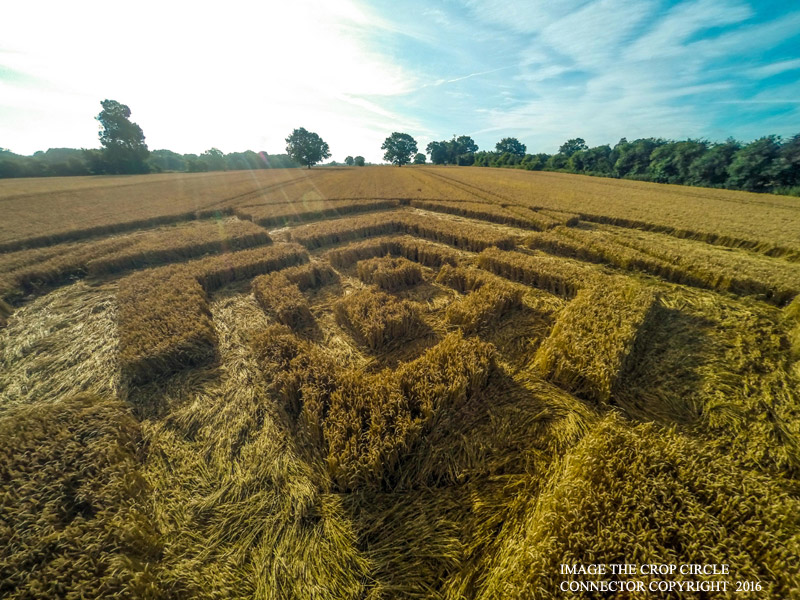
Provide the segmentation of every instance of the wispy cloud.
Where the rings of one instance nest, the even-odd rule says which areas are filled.
[[[334,4],[318,0],[283,3],[241,2],[225,11],[181,0],[167,3],[147,1],[123,7],[96,1],[67,6],[60,2],[16,3],[4,8],[4,18],[0,22],[0,36],[5,50],[0,57],[0,65],[49,84],[54,89],[42,95],[26,82],[0,76],[5,83],[0,103],[0,127],[4,132],[4,144],[25,153],[52,145],[97,146],[97,124],[92,117],[100,111],[99,101],[110,96],[129,105],[152,146],[199,152],[213,145],[229,151],[250,147],[256,149],[265,140],[273,152],[282,151],[285,137],[293,128],[316,122],[320,134],[335,148],[347,148],[360,136],[345,132],[336,137],[340,122],[357,122],[359,114],[367,115],[355,132],[370,132],[369,115],[375,115],[378,100],[407,94],[419,84],[414,73],[373,49],[372,41],[384,22],[359,3],[343,0]],[[44,119],[22,122],[16,115],[28,114],[33,107],[71,107],[68,127]],[[397,116],[382,106],[380,118],[389,121]],[[73,136],[82,123],[82,135],[60,140],[60,130]],[[375,145],[376,140],[362,137],[359,141]]]
[[[693,44],[686,44],[700,32],[714,28],[724,27],[744,21],[751,17],[753,13],[749,6],[738,1],[702,0],[692,0],[677,5],[667,12],[651,29],[632,43],[626,53],[626,59],[648,61],[655,58],[660,59],[680,56],[690,52]],[[713,48],[720,43],[720,38],[711,38],[717,40],[712,44]]]
[[[429,87],[436,87],[465,80],[506,70],[516,68],[516,65],[511,65],[493,69],[471,73],[464,75],[447,79],[441,78],[429,83],[422,84],[415,91]]]
[[[166,3],[149,0],[115,9],[102,0],[88,0],[77,5],[45,0],[41,3],[10,3],[0,21],[0,125],[4,144],[24,153],[52,146],[95,146],[99,101],[109,96],[130,105],[151,146],[198,152],[214,145],[227,151],[250,147],[281,152],[287,132],[300,125],[319,132],[330,144],[336,158],[357,153],[378,161],[382,139],[393,130],[409,131],[424,146],[427,141],[473,131],[480,146],[490,149],[501,136],[520,136],[531,150],[553,151],[567,138],[579,135],[592,144],[615,142],[620,136],[705,137],[790,134],[797,125],[796,97],[800,96],[800,10],[744,0],[553,0],[547,2],[459,0],[433,5],[427,0],[409,0],[402,11],[389,2],[303,0],[287,3],[240,0],[227,9],[212,9],[184,0]],[[114,36],[107,35],[109,21],[114,23]]]
[[[726,104],[785,104],[787,105],[796,104],[800,105],[800,99],[751,99],[747,100],[725,100],[719,101],[719,103]]]
[[[739,0],[689,0],[666,7],[659,1],[596,0],[584,3],[560,17],[534,8],[527,19],[514,10],[503,10],[501,2],[467,3],[476,14],[514,32],[525,31],[531,41],[518,51],[520,70],[515,76],[523,92],[515,95],[532,98],[508,110],[501,101],[484,110],[485,121],[479,132],[528,135],[529,146],[552,151],[565,139],[577,134],[593,143],[613,142],[621,136],[711,137],[723,127],[730,136],[748,130],[737,119],[735,111],[722,114],[712,108],[722,97],[744,106],[759,90],[750,87],[752,79],[791,72],[800,67],[797,48],[793,57],[751,67],[776,46],[800,35],[800,12],[774,16],[759,15],[755,6]],[[780,103],[775,98],[752,103]]]
[[[789,71],[800,70],[800,59],[794,59],[788,60],[779,61],[752,68],[746,70],[744,74],[750,77],[759,78],[757,79],[770,77],[784,73]]]

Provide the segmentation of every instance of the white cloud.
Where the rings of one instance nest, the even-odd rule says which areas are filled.
[[[477,21],[505,28],[520,33],[534,33],[540,31],[551,23],[589,3],[589,0],[556,0],[525,2],[512,2],[501,0],[465,0],[464,4],[472,13]]]
[[[128,103],[151,148],[168,148],[181,152],[200,152],[214,145],[225,151],[256,149],[282,153],[288,133],[299,125],[318,133],[330,144],[334,159],[360,154],[373,161],[381,160],[380,142],[392,131],[409,131],[421,143],[473,130],[482,146],[493,146],[495,133],[523,138],[531,149],[554,150],[568,137],[582,136],[591,144],[614,142],[619,136],[703,136],[724,100],[775,104],[792,94],[757,96],[758,81],[800,68],[800,58],[785,52],[764,65],[764,55],[800,32],[800,11],[764,22],[760,7],[751,0],[685,0],[667,8],[664,0],[554,0],[547,2],[472,0],[430,6],[421,0],[399,8],[356,0],[295,0],[291,2],[234,0],[222,6],[183,0],[126,4],[95,0],[68,3],[45,0],[35,3],[7,3],[0,28],[0,81],[0,143],[25,154],[49,146],[98,146],[96,116],[105,97]],[[780,120],[754,122],[753,127],[765,127]]]
[[[632,4],[627,0],[598,0],[552,23],[543,29],[538,43],[542,44],[569,58],[574,64],[583,68],[602,68],[614,64],[628,40],[646,18],[652,15],[656,7],[655,1],[643,0]]]
[[[739,23],[751,17],[753,13],[749,6],[738,1],[702,0],[694,0],[679,4],[669,11],[666,16],[659,20],[653,29],[638,39],[628,52],[628,58],[634,60],[651,60],[655,58],[661,59],[686,53],[687,49],[684,43],[700,31]],[[712,46],[720,43],[717,39],[709,42]]]
[[[800,31],[800,13],[757,24],[747,23],[755,14],[749,5],[738,0],[687,0],[662,13],[656,1],[596,0],[555,19],[552,14],[538,14],[535,22],[522,20],[532,33],[529,45],[518,51],[520,71],[515,78],[525,89],[514,96],[530,98],[527,102],[507,108],[501,100],[483,113],[486,119],[479,134],[518,134],[530,147],[554,152],[564,140],[578,135],[591,144],[613,143],[621,136],[699,137],[713,135],[714,100],[748,94],[742,87],[747,78],[761,77],[800,68],[799,60],[787,60],[746,71],[741,61],[759,61],[759,55]],[[519,15],[501,10],[496,20],[517,19]],[[481,15],[494,11],[498,4],[482,2]]]
[[[746,70],[744,74],[752,78],[760,79],[775,76],[786,72],[800,69],[800,59],[794,59],[788,60],[779,61],[756,67]]]
[[[777,46],[784,40],[798,35],[800,28],[800,12],[795,12],[774,20],[739,28],[721,35],[699,40],[685,45],[686,54],[700,56],[708,60],[714,59],[736,57],[746,57],[752,60],[760,60],[758,54],[751,57],[753,53]]]
[[[352,122],[356,105],[371,112],[375,127],[375,99],[406,94],[419,84],[415,77],[371,48],[370,39],[382,22],[353,1],[230,2],[223,6],[184,1],[172,2],[143,2],[123,4],[93,1],[80,3],[46,2],[9,4],[0,23],[1,65],[48,82],[55,90],[39,90],[21,83],[4,90],[0,125],[5,132],[4,145],[25,154],[53,144],[37,127],[27,135],[9,136],[8,121],[32,107],[59,107],[50,120],[53,128],[65,118],[77,121],[86,117],[83,101],[93,98],[93,115],[99,113],[99,100],[111,97],[131,106],[133,120],[141,125],[151,146],[198,152],[214,145],[224,150],[259,149],[259,140],[266,140],[268,152],[283,152],[284,137],[295,127],[319,123],[335,132],[326,137],[333,151],[355,139],[336,124],[340,121]],[[90,119],[82,123],[86,132],[71,145],[97,146],[97,124]],[[371,149],[362,147],[357,153],[368,156]],[[387,119],[393,115],[385,110],[381,116]],[[371,153],[376,159],[380,144]]]

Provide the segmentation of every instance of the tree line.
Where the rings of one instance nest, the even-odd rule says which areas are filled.
[[[278,168],[295,168],[301,166],[286,154],[272,154],[251,151],[224,153],[214,147],[201,154],[182,154],[167,150],[159,150],[151,151],[141,165],[132,170],[116,168],[105,161],[101,150],[86,150],[67,148],[52,148],[45,151],[39,151],[30,156],[19,155],[0,148],[0,178],[23,177],[66,176],[137,173],[180,172],[201,172],[235,170],[248,170]]]
[[[675,184],[733,189],[757,192],[770,192],[800,196],[800,134],[784,140],[774,135],[766,136],[746,144],[732,139],[719,143],[697,140],[672,141],[659,138],[643,138],[630,141],[623,137],[615,146],[603,145],[589,148],[582,138],[573,138],[562,144],[556,154],[527,154],[525,145],[515,138],[504,138],[497,143],[494,151],[478,151],[477,146],[469,136],[459,136],[447,141],[431,142],[426,148],[433,164],[468,165],[491,167],[512,167],[536,171],[544,170]]]
[[[200,154],[182,154],[167,150],[149,151],[142,129],[130,120],[131,112],[128,106],[113,100],[104,100],[101,104],[103,110],[96,117],[102,127],[99,136],[102,149],[53,148],[35,153],[31,156],[18,155],[0,147],[0,178],[116,174],[133,174],[157,172],[198,172],[299,167],[302,163],[288,154],[276,154],[270,155],[265,152],[244,151],[225,154],[217,148],[212,148]]]
[[[438,165],[501,167],[563,172],[665,183],[800,195],[800,134],[784,140],[774,135],[766,136],[746,144],[732,139],[719,143],[697,140],[672,141],[660,138],[622,139],[614,146],[603,145],[590,148],[581,137],[567,140],[556,154],[539,153],[529,154],[525,145],[516,138],[506,137],[497,142],[493,151],[481,151],[469,135],[453,136],[451,140],[431,141],[425,149],[431,163]],[[141,128],[130,120],[130,107],[113,100],[103,100],[101,113],[95,118],[101,123],[100,140],[102,148],[86,150],[55,148],[26,157],[0,149],[0,177],[31,177],[51,175],[77,175],[174,171],[196,172],[312,166],[331,156],[328,144],[317,134],[300,127],[286,138],[286,154],[269,155],[264,152],[245,151],[225,154],[214,147],[201,154],[180,154],[167,150],[149,151]],[[397,165],[426,163],[426,155],[418,151],[417,142],[408,133],[394,132],[383,142],[384,160]],[[365,158],[348,156],[345,161],[346,166],[365,166]]]

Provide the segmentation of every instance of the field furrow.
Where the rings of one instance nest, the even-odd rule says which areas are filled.
[[[563,256],[610,264],[625,270],[642,271],[678,284],[698,286],[743,295],[755,295],[777,305],[783,305],[800,293],[800,268],[794,263],[773,259],[740,250],[724,249],[697,242],[680,241],[668,236],[646,232],[637,232],[609,226],[591,228],[573,229],[560,228],[544,234],[533,234],[525,241],[528,247]]]
[[[190,259],[209,254],[238,250],[271,243],[271,239],[265,230],[251,223],[230,218],[216,221],[201,221],[118,236],[98,241],[62,244],[46,248],[38,248],[0,254],[0,298],[11,300],[26,294],[36,293],[87,276],[109,275],[131,270]]]

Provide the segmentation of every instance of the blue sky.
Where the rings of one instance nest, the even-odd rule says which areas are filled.
[[[184,1],[121,3],[91,0],[68,3],[46,1],[6,5],[0,25],[0,146],[25,154],[51,147],[97,147],[99,101],[110,97],[130,106],[151,147],[198,153],[213,146],[226,152],[249,149],[283,152],[287,133],[300,125],[320,134],[330,145],[334,160],[358,154],[379,162],[381,141],[394,130],[412,133],[422,150],[429,141],[470,134],[482,149],[492,149],[501,137],[516,136],[532,151],[554,152],[565,139],[580,136],[590,145],[613,144],[621,137],[703,138],[716,141],[732,136],[745,142],[769,133],[787,137],[800,132],[800,7],[793,2],[726,0],[559,0],[516,2],[487,0],[372,2],[353,0],[235,1],[211,4]]]

